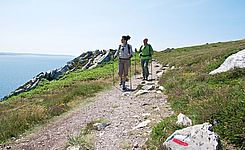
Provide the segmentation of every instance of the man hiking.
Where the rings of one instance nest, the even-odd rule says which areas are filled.
[[[128,71],[130,66],[130,59],[132,56],[133,55],[132,46],[127,43],[127,41],[131,38],[128,34],[127,36],[122,36],[121,43],[119,46],[119,47],[114,56],[115,59],[118,55],[119,56],[119,60],[118,71],[119,69],[118,73],[120,78],[120,85],[123,91],[126,91],[127,89],[125,83],[128,75]]]
[[[152,59],[153,51],[153,49],[151,45],[149,43],[148,45],[148,40],[146,37],[143,41],[143,45],[141,46],[139,51],[140,55],[141,64],[143,77],[143,80],[148,80],[149,73],[148,64]]]

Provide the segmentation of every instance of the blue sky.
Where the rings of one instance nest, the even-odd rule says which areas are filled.
[[[245,0],[153,0],[149,1],[143,0],[50,0],[0,0],[0,52],[18,52],[56,54],[62,54],[77,55],[89,50],[117,48],[119,44],[122,35],[130,35],[132,39],[128,42],[134,47],[138,48],[142,43],[143,38],[147,37],[155,50],[162,50],[167,48],[188,46],[213,42],[225,41],[241,39],[245,38]]]

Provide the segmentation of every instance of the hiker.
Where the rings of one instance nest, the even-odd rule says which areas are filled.
[[[122,89],[123,90],[125,91],[126,90],[126,86],[125,84],[128,74],[128,70],[130,66],[130,59],[132,56],[133,55],[132,46],[127,43],[127,41],[131,38],[128,34],[127,36],[122,36],[121,43],[119,46],[119,47],[114,56],[115,59],[118,55],[119,57],[119,63],[118,68],[119,72],[118,72],[120,79],[120,85]]]
[[[151,60],[152,62],[153,49],[151,45],[149,43],[148,45],[148,40],[146,37],[143,41],[143,45],[141,46],[139,50],[141,63],[143,78],[143,80],[148,80],[149,73],[148,64]]]

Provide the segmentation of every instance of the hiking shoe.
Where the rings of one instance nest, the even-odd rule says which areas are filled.
[[[119,86],[121,87],[123,85],[123,81],[120,81]]]
[[[126,87],[123,87],[122,90],[124,92],[128,90]]]

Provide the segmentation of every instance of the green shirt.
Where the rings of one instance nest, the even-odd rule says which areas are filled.
[[[153,49],[151,45],[149,44],[145,45],[142,45],[140,48],[140,52],[139,50],[140,54],[140,58],[143,60],[147,60],[148,58],[148,60],[152,59],[152,56],[154,52],[153,53]]]

